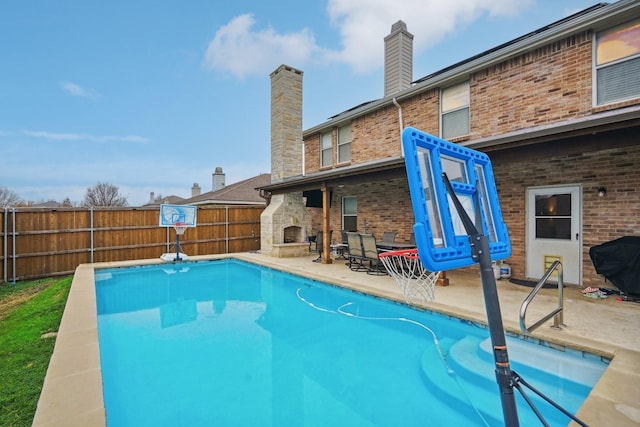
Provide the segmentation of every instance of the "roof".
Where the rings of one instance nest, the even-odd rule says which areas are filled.
[[[423,92],[455,83],[475,72],[568,36],[588,29],[599,30],[605,28],[613,23],[622,22],[632,11],[640,9],[640,3],[636,0],[621,0],[612,4],[600,3],[512,40],[414,81],[411,87],[390,96],[372,101],[362,103],[331,117],[325,122],[303,131],[303,138],[325,130],[332,127],[347,123],[356,118],[392,105],[397,101],[415,96]]]
[[[230,185],[216,191],[212,191],[190,198],[181,200],[178,204],[201,205],[218,204],[264,205],[267,201],[261,197],[257,188],[266,186],[271,183],[271,174],[264,173]]]
[[[147,203],[142,206],[158,206],[161,204],[181,204],[181,202],[185,199],[179,196],[171,195],[172,196],[168,196],[160,198],[159,201],[151,203]]]

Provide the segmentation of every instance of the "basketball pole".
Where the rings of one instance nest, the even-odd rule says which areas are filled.
[[[487,236],[481,233],[471,220],[456,195],[446,174],[442,173],[444,182],[458,214],[462,221],[469,238],[472,251],[472,259],[479,263],[480,268],[483,292],[494,357],[496,380],[499,387],[505,426],[510,427],[519,427],[519,422],[514,392],[514,383],[509,361],[506,341],[499,302],[495,277],[493,273],[491,258]],[[482,231],[480,207],[477,189],[475,195],[475,221]]]
[[[176,256],[175,261],[179,261],[183,260],[180,258],[180,233],[179,235],[177,228],[176,231]]]

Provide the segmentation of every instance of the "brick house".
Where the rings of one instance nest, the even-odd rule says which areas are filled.
[[[508,261],[514,277],[537,280],[554,259],[562,260],[565,282],[579,286],[602,285],[604,279],[596,274],[588,254],[589,247],[623,236],[640,234],[640,0],[621,0],[611,4],[599,4],[415,81],[412,76],[412,36],[402,21],[395,23],[385,41],[385,97],[364,103],[306,130],[301,130],[302,71],[281,65],[272,75],[272,182],[261,189],[277,202],[263,213],[262,248],[267,254],[282,241],[282,228],[297,226],[299,242],[318,229],[367,231],[379,238],[384,231],[397,231],[397,240],[409,240],[414,222],[400,140],[402,128],[411,126],[459,144],[487,153],[492,161],[504,217],[510,234],[513,251]],[[269,225],[277,208],[287,224]],[[300,208],[304,200],[322,200],[319,208]],[[284,206],[298,206],[289,214]]]

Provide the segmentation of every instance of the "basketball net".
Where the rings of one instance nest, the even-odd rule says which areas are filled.
[[[420,260],[417,249],[402,250],[383,252],[379,254],[380,259],[391,277],[395,280],[402,289],[405,301],[410,304],[415,304],[431,302],[435,299],[435,285],[439,276],[439,272],[430,272],[426,270]]]
[[[174,223],[173,227],[176,232],[177,235],[181,235],[184,234],[184,233],[188,227],[187,226],[182,224],[183,223],[176,222],[178,223]]]

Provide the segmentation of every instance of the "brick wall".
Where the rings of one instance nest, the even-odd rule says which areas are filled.
[[[471,138],[485,137],[521,129],[584,116],[591,114],[592,96],[591,90],[592,56],[591,33],[582,33],[521,55],[476,73],[472,77],[470,82],[471,102]]]
[[[333,240],[340,241],[340,232],[342,228],[341,207],[343,196],[356,196],[358,205],[358,231],[363,232],[363,220],[368,221],[367,232],[373,234],[378,239],[382,239],[382,233],[386,231],[394,231],[398,233],[396,237],[397,241],[408,241],[414,223],[414,219],[407,181],[406,179],[393,179],[393,180],[374,182],[360,185],[334,189],[332,200],[330,227],[333,231]],[[314,234],[321,229],[322,213],[322,208],[308,208],[312,218],[312,229]]]
[[[470,79],[471,108],[470,113],[471,134],[454,139],[460,141],[486,137],[586,116],[594,113],[640,103],[638,99],[599,107],[592,107],[592,32],[583,32],[499,63],[473,74]],[[368,115],[356,118],[351,122],[352,134],[352,163],[360,163],[401,154],[398,109],[392,104]],[[403,117],[403,126],[412,126],[435,135],[439,135],[439,89],[431,89],[410,98],[400,101]],[[306,169],[308,173],[319,170],[319,134],[308,137],[305,141]],[[334,160],[336,147],[334,134]]]
[[[512,268],[512,276],[521,278],[525,277],[526,189],[531,186],[550,185],[582,185],[582,238],[583,286],[603,286],[603,278],[596,274],[588,252],[592,246],[627,235],[640,235],[640,174],[637,169],[640,164],[640,145],[635,145],[579,153],[579,146],[575,146],[575,150],[566,150],[553,155],[553,146],[548,147],[548,158],[542,162],[535,156],[527,156],[527,147],[507,152],[490,153],[499,194],[503,215],[509,230],[513,250],[512,255],[508,261]],[[604,197],[599,197],[597,189],[602,186],[608,190]]]

